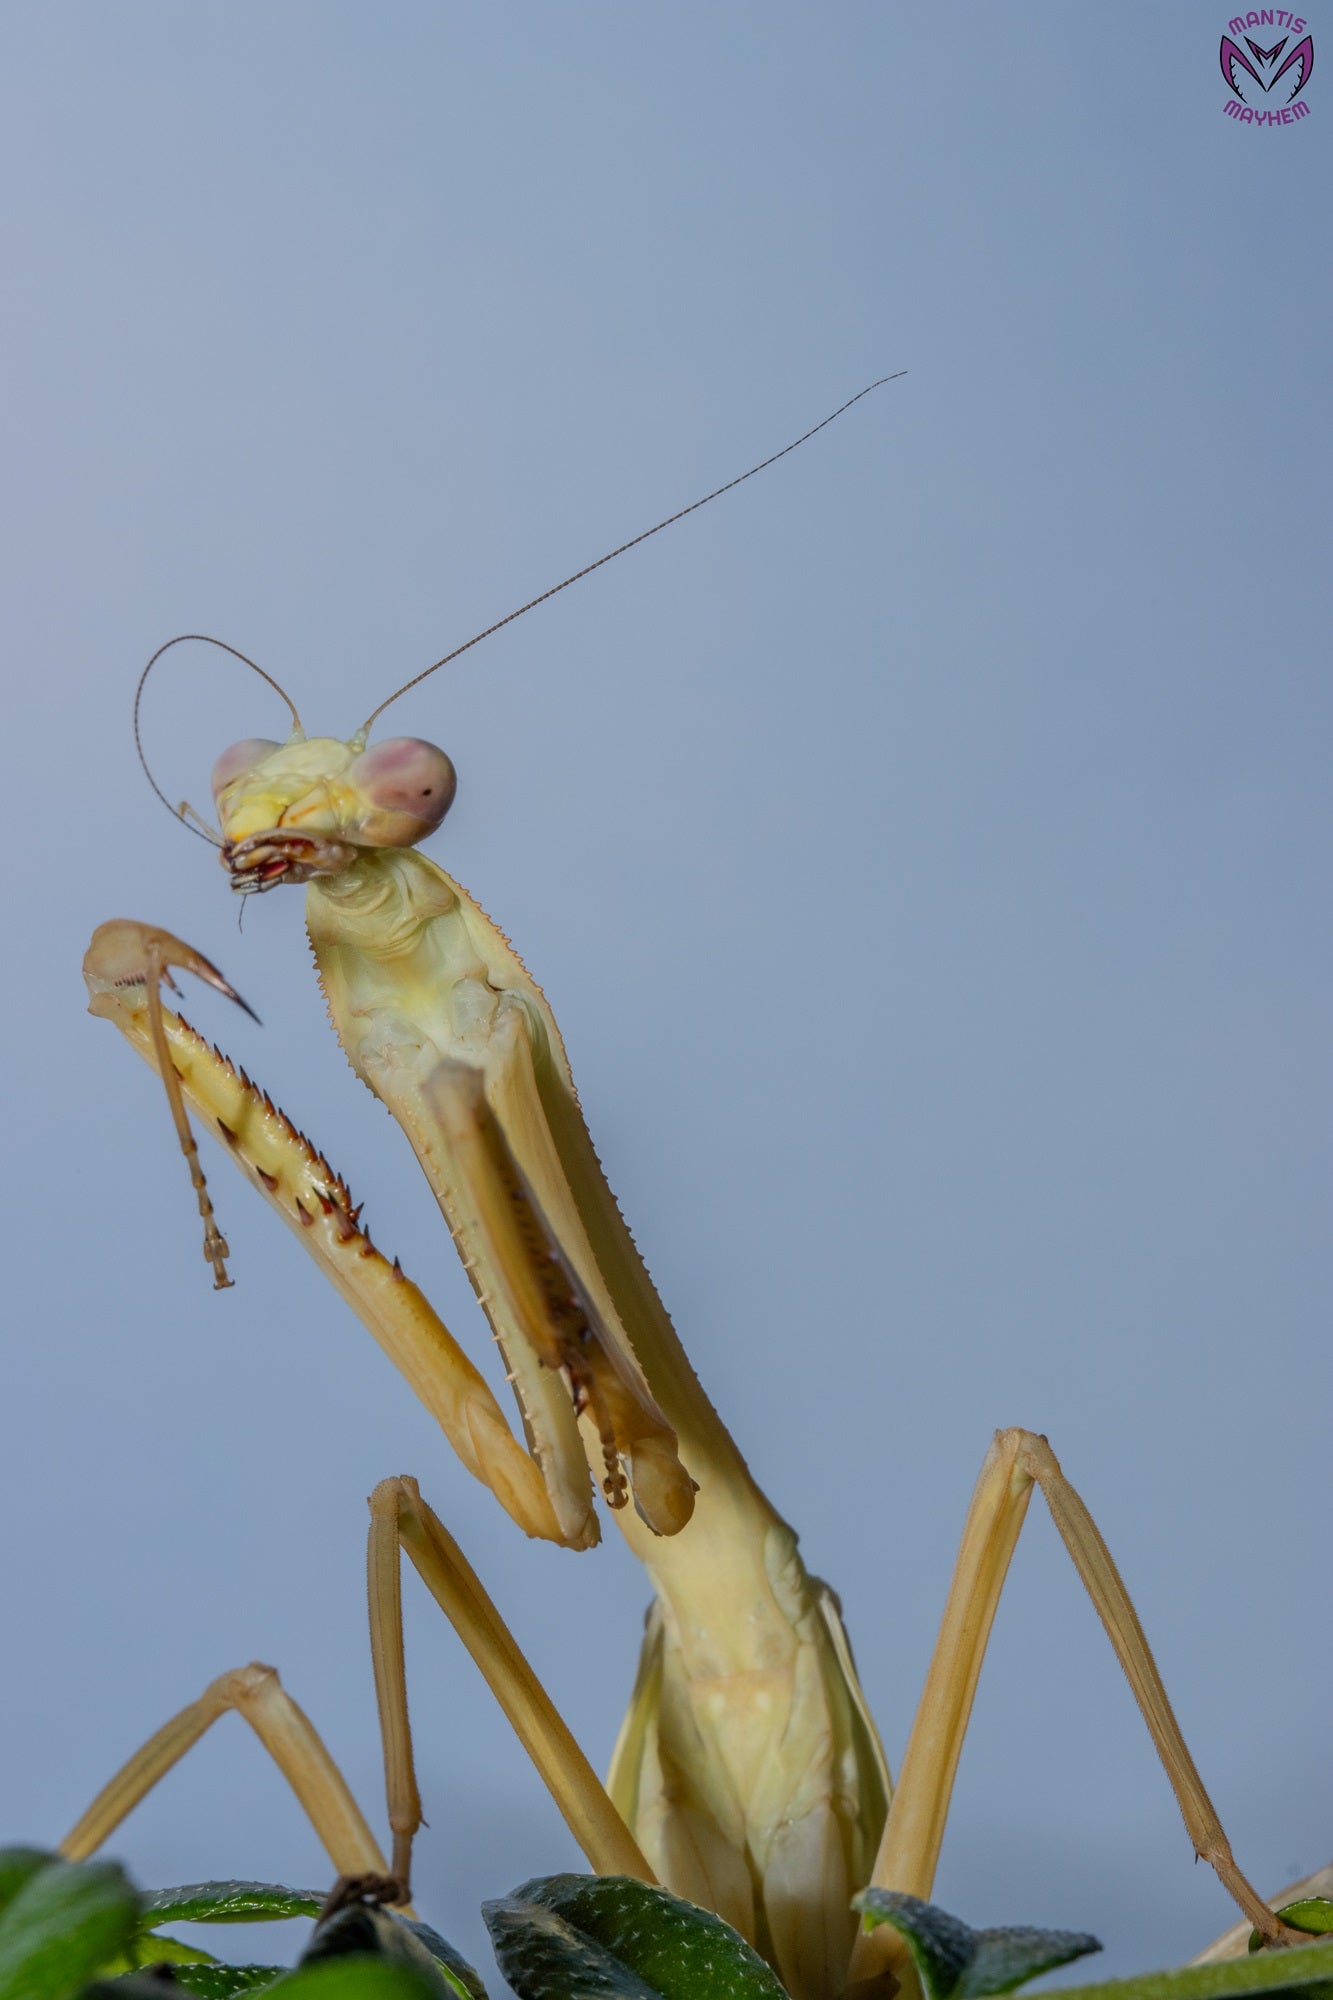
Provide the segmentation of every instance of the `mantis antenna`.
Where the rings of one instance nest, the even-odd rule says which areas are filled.
[[[682,508],[582,568],[482,630],[407,681],[374,710],[357,734],[363,737],[390,704],[474,646],[596,570],[759,473],[799,447],[878,387],[905,374],[904,370],[872,382],[791,443],[699,499]]]
[[[222,843],[203,822],[192,825],[186,816],[189,812],[197,822],[199,818],[188,805],[174,807],[154,778],[143,747],[140,723],[141,704],[146,682],[157,661],[175,645],[188,642],[204,643],[217,647],[249,667],[275,690],[286,705],[291,715],[294,733],[302,734],[302,726],[295,705],[275,678],[258,664],[231,645],[209,635],[191,633],[179,635],[166,642],[155,651],[142,671],[135,692],[133,707],[133,731],[139,760],[152,790],[177,820],[195,834],[220,847]]]

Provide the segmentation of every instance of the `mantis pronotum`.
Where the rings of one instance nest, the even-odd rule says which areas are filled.
[[[805,1572],[793,1534],[758,1488],[691,1368],[600,1171],[551,1009],[502,934],[461,886],[416,850],[448,811],[454,774],[445,753],[415,738],[367,743],[384,702],[352,738],[306,737],[292,704],[289,740],[248,739],[222,754],[213,773],[221,859],[240,894],[305,882],[308,926],[333,1023],[355,1070],[402,1124],[428,1178],[497,1339],[519,1403],[527,1449],[513,1437],[489,1388],[415,1286],[369,1242],[339,1178],[261,1093],[160,1003],[159,983],[181,967],[237,997],[211,964],[169,933],[123,919],[100,927],[85,962],[94,1012],[110,1017],[165,1079],[205,1223],[205,1251],[219,1286],[231,1281],[188,1121],[191,1110],[293,1230],[398,1365],[468,1467],[528,1534],[585,1549],[600,1537],[595,1485],[656,1589],[638,1680],[604,1792],[546,1699],[474,1574],[411,1480],[386,1481],[371,1498],[370,1611],[394,1850],[387,1864],[313,1730],[266,1669],[226,1675],[126,1765],[66,1840],[67,1853],[88,1853],[225,1706],[250,1718],[298,1790],[338,1870],[386,1876],[386,1894],[405,1896],[419,1808],[408,1727],[397,1570],[405,1548],[477,1658],[595,1869],[655,1879],[726,1917],[770,1957],[797,2000],[830,2000],[852,1981],[906,1977],[888,1928],[854,1941],[848,1898],[868,1882],[929,1896],[958,1758],[994,1611],[1033,1486],[1038,1484],[1132,1685],[1198,1852],[1210,1861],[1249,1919],[1274,1940],[1284,1931],[1238,1868],[1179,1730],[1130,1601],[1097,1529],[1043,1439],[1016,1429],[997,1434],[976,1487],[934,1657],[891,1806],[887,1770],[832,1593]]]

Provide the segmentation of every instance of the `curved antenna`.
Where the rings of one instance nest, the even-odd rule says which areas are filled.
[[[176,636],[159,647],[150,658],[139,677],[133,703],[133,727],[136,750],[143,770],[152,790],[176,820],[192,832],[220,847],[222,843],[201,827],[190,825],[183,815],[185,809],[174,807],[153,776],[143,747],[140,722],[141,703],[146,682],[152,669],[165,652],[178,644],[188,642],[204,643],[217,647],[248,666],[277,692],[288,708],[292,718],[294,734],[302,731],[302,725],[294,704],[275,678],[251,659],[232,646],[209,635],[189,633]]]
[[[582,568],[481,631],[406,682],[375,709],[358,732],[362,737],[390,704],[468,650],[576,582],[759,473],[799,447],[879,386],[905,375],[905,369],[872,382],[791,443],[689,505],[682,508]]]

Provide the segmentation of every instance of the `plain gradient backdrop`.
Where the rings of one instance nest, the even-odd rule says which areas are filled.
[[[594,1761],[605,1764],[632,1675],[646,1586],[615,1538],[582,1558],[520,1541],[355,1323],[219,1158],[210,1163],[237,1286],[214,1295],[161,1094],[110,1030],[85,1018],[77,963],[94,922],[127,913],[175,928],[223,964],[265,1023],[191,992],[187,1011],[258,1075],[352,1181],[371,1226],[484,1360],[486,1332],[414,1162],[327,1032],[294,894],[252,905],[242,933],[215,858],[154,801],[133,758],[129,702],[142,660],[176,630],[216,631],[286,680],[313,731],[346,733],[404,677],[545,585],[779,446],[878,373],[910,370],[783,465],[538,612],[402,702],[385,723],[443,741],[460,768],[459,802],[432,847],[512,936],[555,1004],[607,1170],[707,1385],[845,1611],[892,1761],[901,1757],[972,1479],[997,1423],[1047,1431],[1116,1551],[1239,1856],[1268,1890],[1333,1855],[1329,1450],[1328,419],[1333,15],[1300,125],[1255,130],[1223,116],[1222,7],[826,4],[343,4],[343,0],[16,0],[0,25],[3,198],[7,1323],[0,1393],[2,1835],[54,1842],[129,1749],[227,1665],[274,1660],[380,1823],[378,1755],[363,1607],[364,1495],[387,1472],[412,1471],[467,1548]],[[1131,1700],[1038,1502],[1004,1597],[963,1764],[936,1894],[971,1922],[1030,1921],[1099,1931],[1108,1973],[1182,1958],[1231,1921],[1227,1901],[1191,1852]],[[410,1676],[428,1816],[416,1881],[423,1911],[486,1964],[478,1901],[579,1857],[457,1641],[410,1586]],[[323,1856],[255,1744],[228,1720],[114,1841],[145,1883],[235,1874],[320,1883]],[[164,789],[205,805],[210,761],[233,738],[283,729],[270,691],[219,655],[179,649],[151,690],[146,739]]]

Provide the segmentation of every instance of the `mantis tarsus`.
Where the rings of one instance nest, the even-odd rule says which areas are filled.
[[[771,1958],[797,2000],[825,2000],[854,1983],[907,1977],[888,1928],[854,1942],[848,1898],[868,1881],[929,1896],[959,1753],[997,1600],[1034,1484],[1040,1486],[1140,1703],[1195,1845],[1266,1937],[1284,1942],[1284,1930],[1239,1870],[1179,1731],[1133,1609],[1103,1541],[1044,1439],[1018,1429],[998,1433],[982,1468],[920,1708],[894,1795],[832,1593],[804,1571],[794,1535],[761,1492],[693,1373],[599,1168],[552,1012],[507,941],[463,888],[415,849],[440,824],[454,792],[449,758],[418,738],[367,744],[382,705],[350,740],[306,736],[292,704],[287,742],[250,739],[225,752],[213,770],[221,859],[241,894],[306,882],[308,927],[334,1026],[355,1070],[401,1123],[426,1173],[499,1344],[520,1405],[527,1450],[514,1439],[489,1388],[415,1286],[368,1241],[341,1180],[256,1088],[161,1004],[158,985],[179,967],[238,997],[210,963],[169,933],[124,919],[100,927],[84,962],[95,1012],[113,1019],[164,1078],[198,1196],[216,1284],[231,1282],[188,1122],[187,1104],[299,1237],[435,1415],[462,1459],[527,1533],[583,1549],[597,1541],[596,1483],[657,1592],[635,1690],[604,1792],[543,1694],[473,1572],[410,1480],[386,1481],[371,1498],[370,1611],[394,1847],[387,1864],[313,1732],[266,1668],[226,1675],[116,1776],[64,1845],[87,1854],[225,1706],[245,1712],[294,1782],[339,1871],[381,1873],[405,1896],[419,1806],[408,1730],[399,1600],[399,1549],[405,1549],[465,1637],[596,1870],[653,1877],[729,1919]]]

